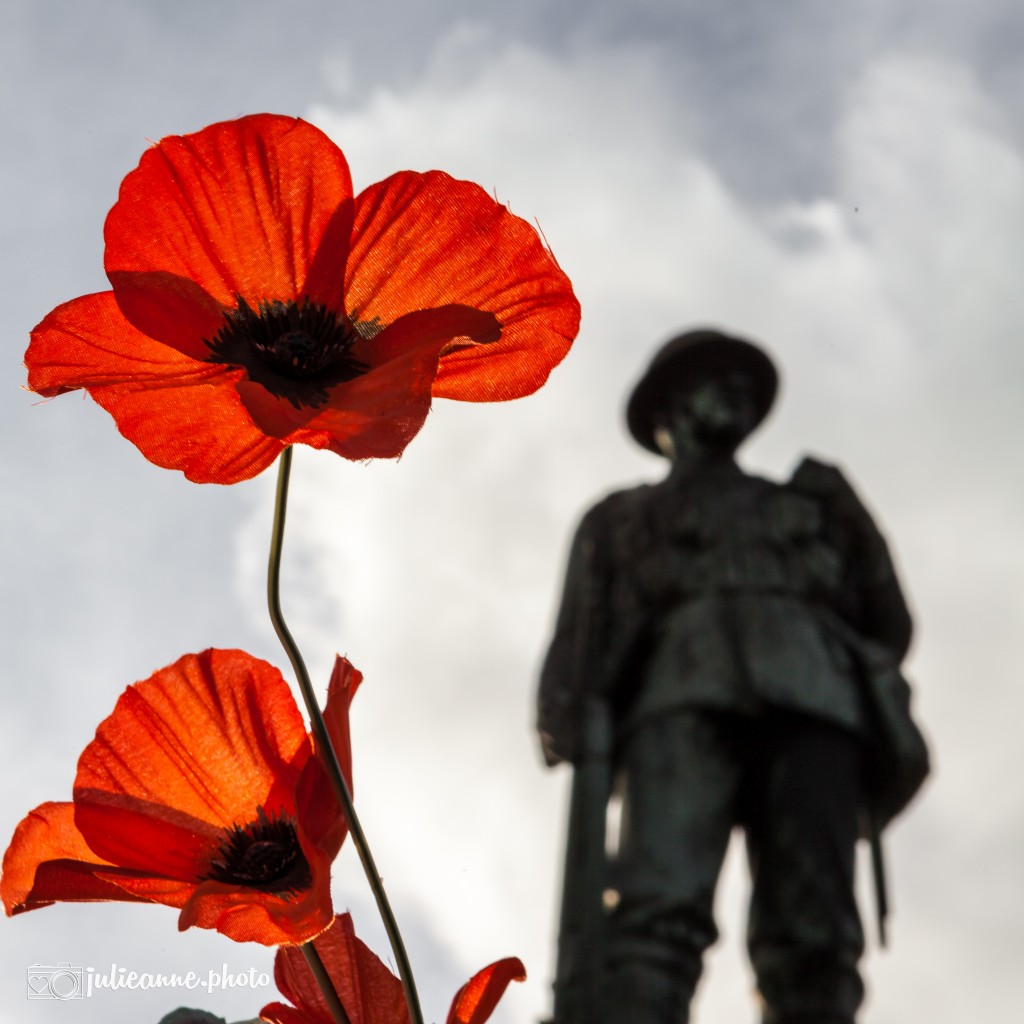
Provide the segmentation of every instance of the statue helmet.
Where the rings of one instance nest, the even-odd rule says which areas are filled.
[[[778,373],[772,360],[760,347],[746,340],[728,335],[714,329],[704,328],[686,332],[672,338],[657,352],[629,398],[626,410],[627,426],[634,439],[646,449],[661,455],[654,433],[662,419],[661,415],[669,399],[691,383],[707,375],[725,374],[740,368],[750,376],[756,415],[752,428],[760,424],[772,406],[778,387]]]

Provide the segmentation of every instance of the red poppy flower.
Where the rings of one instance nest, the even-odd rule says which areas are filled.
[[[371,950],[356,937],[349,914],[337,915],[332,927],[316,939],[314,945],[327,970],[336,992],[352,1024],[409,1024],[409,1016],[401,983]],[[271,1024],[334,1024],[334,1019],[301,950],[292,947],[279,949],[275,959],[275,980],[281,993],[294,1005],[270,1003],[261,1010],[260,1019]],[[489,1018],[510,981],[525,979],[525,969],[517,958],[505,958],[480,971],[455,995],[446,1024],[482,1024]]]
[[[210,650],[186,657],[127,689],[80,757],[71,802],[43,803],[19,824],[4,858],[0,894],[9,915],[64,901],[133,901],[161,903],[180,909],[179,926],[213,928],[236,940],[274,945],[305,942],[331,925],[330,866],[347,832],[346,823],[288,685],[276,668],[241,651]],[[362,677],[345,659],[338,658],[330,683],[324,715],[344,773],[351,778],[348,708]]]
[[[192,135],[166,138],[148,150],[125,180],[105,225],[105,269],[114,290],[82,297],[56,308],[33,332],[26,358],[29,389],[48,397],[83,387],[114,417],[119,429],[151,461],[200,482],[233,483],[266,469],[286,445],[302,443],[355,459],[398,456],[423,425],[433,396],[472,401],[508,400],[534,392],[566,353],[579,327],[579,307],[568,280],[530,226],[476,186],[439,172],[401,171],[354,197],[345,156],[323,133],[303,120],[264,114],[212,125]]]

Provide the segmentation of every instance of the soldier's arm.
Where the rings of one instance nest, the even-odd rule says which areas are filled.
[[[545,761],[551,766],[563,761],[576,762],[581,742],[584,693],[588,685],[586,664],[590,659],[587,648],[594,643],[595,630],[600,628],[597,562],[600,542],[599,513],[595,507],[585,516],[574,537],[570,552],[561,602],[552,639],[541,669],[537,708],[537,725]]]

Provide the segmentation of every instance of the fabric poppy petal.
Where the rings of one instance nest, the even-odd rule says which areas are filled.
[[[505,958],[476,973],[459,991],[454,998],[447,1020],[447,1024],[482,1024],[489,1019],[494,1009],[511,981],[524,981],[526,977],[525,968],[518,958]]]
[[[266,1005],[261,1010],[259,1019],[267,1024],[319,1024],[319,1022],[308,1015],[279,1002],[275,1002]]]
[[[76,823],[93,852],[113,863],[175,878],[186,878],[217,828],[224,830],[252,819],[258,806],[270,813],[283,809],[294,815],[294,786],[311,750],[303,721],[287,685],[275,668],[240,651],[211,651],[186,656],[126,690],[81,756],[75,781]],[[145,827],[149,841],[141,845],[136,834]]]
[[[25,358],[29,389],[47,398],[79,389],[131,384],[180,384],[204,382],[224,372],[223,368],[189,358],[139,332],[122,315],[112,292],[108,291],[84,296],[58,306],[33,329]]]
[[[437,171],[418,173],[402,171],[363,191],[357,198],[351,251],[346,272],[347,310],[360,318],[390,323],[407,311],[458,303],[494,313],[502,326],[501,340],[482,348],[465,340],[452,345],[443,353],[433,389],[434,396],[473,401],[507,400],[532,393],[543,384],[553,367],[565,356],[579,327],[579,306],[566,277],[531,226],[491,198],[481,187]]]
[[[54,309],[34,330],[25,356],[30,390],[47,397],[83,388],[113,416],[121,433],[136,445],[147,459],[164,468],[179,469],[196,482],[232,483],[257,475],[277,458],[285,445],[256,428],[240,402],[235,384],[242,371],[194,360],[136,330],[123,316],[111,291],[77,298]]]
[[[109,271],[108,277],[121,313],[131,325],[183,355],[202,362],[208,361],[211,354],[210,342],[225,323],[225,308],[197,283],[164,271],[139,272],[129,271]]]
[[[352,701],[363,680],[363,675],[351,663],[347,658],[339,655],[336,659],[329,684],[323,714],[331,742],[340,763],[343,772],[351,787],[352,771],[352,754],[350,720],[350,710]]]
[[[286,445],[254,427],[239,398],[237,387],[224,374],[204,382],[177,387],[170,384],[164,388],[132,386],[90,389],[93,399],[114,417],[121,434],[135,445],[146,459],[162,468],[181,471],[191,482],[228,485],[251,479],[273,464]]]
[[[104,872],[103,877],[110,877],[123,892],[117,899],[121,901],[145,901],[179,909],[185,905],[195,889],[195,880],[174,879],[133,871],[120,869],[116,872]]]
[[[142,899],[128,894],[112,880],[128,874],[98,858],[88,846],[75,825],[73,804],[69,802],[47,802],[32,810],[19,824],[4,857],[0,891],[8,916],[49,905],[58,901],[93,901]]]
[[[76,826],[87,835],[101,847],[103,859],[151,877],[185,883],[189,883],[204,872],[221,844],[223,829],[187,815],[160,803],[141,801],[136,798],[76,787],[74,803]],[[101,855],[94,849],[94,856]]]
[[[336,796],[326,768],[318,756],[307,761],[296,789],[297,816],[304,824],[306,836],[331,860],[337,855],[348,831],[348,823]],[[327,701],[323,713],[329,736],[351,795],[353,791],[352,753],[349,716],[351,701],[362,680],[362,674],[345,658],[337,656],[328,689]]]
[[[352,1024],[408,1024],[409,1018],[401,982],[373,952],[356,937],[350,914],[337,915],[329,930],[315,940],[314,944]],[[275,980],[282,995],[294,1004],[308,1024],[332,1024],[333,1020],[320,988],[301,951],[296,948],[281,948],[275,958]],[[265,1007],[260,1016],[266,1020]]]
[[[307,278],[316,262],[311,298],[339,309],[352,197],[350,173],[342,152],[318,128],[298,118],[259,114],[209,126],[191,135],[166,137],[144,153],[136,170],[127,175],[105,225],[105,266],[125,315],[142,331],[170,345],[180,344],[181,327],[169,313],[181,303],[167,303],[167,274],[193,283],[224,309],[234,307],[239,295],[249,300],[296,300],[307,293]]]

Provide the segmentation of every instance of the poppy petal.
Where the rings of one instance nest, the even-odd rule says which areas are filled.
[[[126,316],[142,331],[170,345],[195,345],[194,334],[182,341],[181,306],[200,295],[183,293],[168,303],[168,275],[191,282],[222,308],[234,308],[240,295],[252,303],[266,300],[294,301],[307,294],[307,277],[315,292],[308,297],[339,310],[352,196],[350,173],[342,152],[320,130],[301,119],[263,114],[215,124],[191,135],[166,137],[144,153],[136,170],[127,175],[105,225],[105,266]]]
[[[348,823],[340,806],[325,766],[319,757],[310,758],[303,770],[296,791],[297,817],[303,824],[306,835],[331,861],[337,854],[348,832]],[[338,655],[329,685],[327,701],[323,713],[330,740],[351,793],[353,789],[352,754],[349,715],[351,701],[362,680],[362,674],[345,658]]]
[[[224,374],[204,382],[182,387],[119,387],[90,389],[93,399],[113,416],[122,435],[135,444],[145,458],[159,467],[181,471],[191,482],[229,485],[253,478],[273,464],[286,445],[254,427],[239,398],[237,387],[230,378],[238,374]]]
[[[208,361],[211,353],[210,343],[226,322],[224,308],[198,284],[180,276],[162,271],[143,272],[125,271],[109,271],[108,276],[123,316],[135,327],[176,351],[198,361]]]
[[[195,880],[199,858],[209,857],[217,832],[254,820],[257,808],[294,817],[294,788],[310,749],[303,721],[287,684],[275,668],[240,651],[210,651],[187,656],[126,690],[81,756],[75,781],[76,823],[94,853],[115,864],[171,878]]]
[[[351,786],[352,772],[352,756],[350,722],[350,710],[352,701],[363,680],[362,674],[346,658],[339,655],[336,659],[328,687],[327,699],[323,713],[327,730],[344,775]]]
[[[58,306],[33,329],[25,357],[29,389],[45,397],[51,397],[78,389],[130,384],[180,384],[204,382],[222,372],[221,368],[189,358],[139,332],[122,315],[112,292],[108,291],[83,296]]]
[[[523,981],[526,977],[525,967],[518,958],[505,958],[477,972],[455,996],[447,1020],[447,1024],[482,1024],[489,1019],[495,1007],[511,981]]]
[[[408,311],[459,303],[493,313],[502,326],[501,339],[483,348],[464,340],[443,353],[433,389],[434,396],[474,401],[506,400],[532,393],[543,384],[553,367],[565,356],[579,327],[579,306],[569,282],[532,227],[486,194],[479,186],[436,171],[423,173],[400,172],[363,191],[357,198],[351,251],[346,272],[347,311],[361,318],[391,323]]]
[[[221,846],[224,829],[195,818],[162,804],[76,786],[74,796],[76,825],[102,847],[105,859],[147,875],[194,885],[195,879],[207,871],[211,860]]]
[[[196,361],[136,330],[123,316],[111,291],[77,298],[56,308],[34,329],[25,358],[29,389],[48,397],[83,388],[113,416],[121,433],[136,445],[148,460],[165,468],[182,470],[189,479],[199,482],[233,483],[256,475],[273,462],[285,445],[256,428],[239,400],[235,383],[242,371]]]
[[[409,1018],[401,982],[371,950],[356,937],[350,914],[337,915],[329,930],[315,940],[314,944],[352,1024],[408,1024]],[[319,986],[300,949],[288,947],[279,949],[275,959],[275,981],[282,995],[295,1005],[307,1021],[328,1024],[333,1020]]]
[[[259,1019],[267,1024],[320,1024],[320,1021],[280,1002],[275,1002],[266,1005],[261,1009]]]
[[[113,880],[133,873],[122,871],[97,857],[88,846],[74,823],[74,808],[71,802],[49,802],[41,805],[28,814],[19,824],[4,857],[0,891],[8,916],[43,907],[59,901],[130,901],[144,899],[126,892]]]

